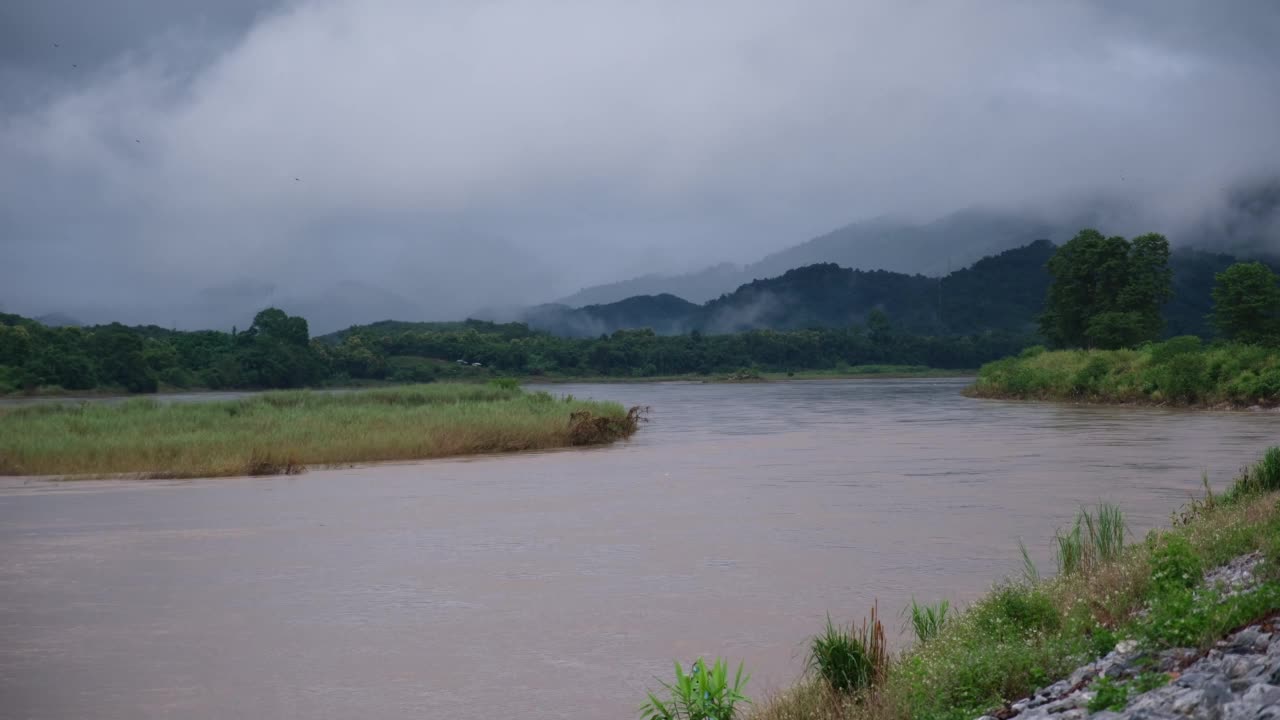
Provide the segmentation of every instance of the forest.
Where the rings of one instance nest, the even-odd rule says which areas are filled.
[[[306,320],[274,307],[259,312],[248,329],[181,331],[152,326],[50,327],[21,316],[0,313],[0,393],[104,391],[143,393],[166,389],[264,389],[385,382],[421,382],[506,376],[566,378],[706,375],[748,369],[771,372],[830,370],[869,364],[913,365],[945,369],[972,369],[1038,344],[1083,345],[1092,338],[1119,347],[1178,334],[1255,341],[1271,338],[1269,297],[1264,291],[1271,269],[1260,263],[1237,263],[1231,256],[1185,251],[1169,253],[1165,243],[1146,278],[1159,288],[1123,293],[1130,302],[1146,302],[1140,314],[1111,313],[1090,337],[1075,319],[1063,316],[1050,286],[1055,268],[1064,289],[1069,275],[1063,251],[1045,240],[980,260],[943,278],[851,270],[826,263],[795,269],[777,278],[755,281],[700,307],[672,296],[640,297],[609,305],[543,313],[530,323],[381,321],[311,338]],[[1212,308],[1215,295],[1264,298],[1261,309],[1239,299],[1234,322]],[[1063,246],[1106,253],[1108,238]],[[582,326],[611,327],[607,332],[583,334]],[[1087,287],[1054,292],[1088,296]],[[1217,283],[1229,267],[1235,282]]]

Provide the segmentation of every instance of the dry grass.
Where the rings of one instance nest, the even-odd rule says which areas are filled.
[[[612,442],[635,432],[641,417],[617,404],[555,399],[545,393],[526,393],[517,388],[442,384],[346,393],[290,392],[268,393],[239,401],[161,404],[151,400],[133,400],[119,404],[96,403],[44,405],[0,410],[0,474],[12,475],[198,477],[296,473],[305,467],[543,449]]]

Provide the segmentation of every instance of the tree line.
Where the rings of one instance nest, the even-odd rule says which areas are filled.
[[[0,393],[56,388],[73,391],[104,388],[149,393],[161,388],[255,389],[288,388],[366,381],[421,382],[491,376],[632,377],[722,373],[747,368],[778,372],[827,369],[866,364],[925,365],[940,368],[971,368],[1021,349],[1035,340],[1026,334],[995,332],[950,336],[929,336],[898,331],[885,313],[873,312],[865,325],[785,331],[761,330],[720,335],[694,333],[664,337],[648,329],[621,330],[595,338],[565,338],[532,330],[520,323],[501,324],[474,320],[458,323],[376,323],[317,338],[309,337],[307,321],[271,307],[259,313],[246,331],[183,331],[147,326],[48,327],[15,315],[0,315]]]

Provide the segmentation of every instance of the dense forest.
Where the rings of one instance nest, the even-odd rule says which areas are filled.
[[[543,308],[530,323],[459,322],[431,323],[384,321],[312,338],[306,320],[273,308],[261,311],[246,330],[185,332],[150,326],[51,327],[21,316],[0,314],[0,392],[115,390],[150,393],[162,388],[284,388],[368,381],[414,382],[499,375],[562,377],[640,377],[721,373],[747,368],[778,372],[833,369],[868,364],[894,364],[968,370],[1045,340],[1042,312],[1050,284],[1049,266],[1059,248],[1045,240],[980,260],[941,279],[896,273],[853,271],[827,263],[798,268],[774,279],[758,280],[700,306],[672,296],[639,297],[616,303],[573,310]],[[1235,261],[1231,256],[1177,251],[1168,258],[1168,293],[1159,297],[1145,331],[1151,335],[1188,334],[1212,337],[1210,318],[1216,278]],[[1244,277],[1236,294],[1256,294]],[[1217,323],[1225,336],[1231,326]]]
[[[570,377],[603,376],[632,377],[725,372],[747,367],[773,371],[828,369],[861,364],[902,364],[969,369],[1023,348],[1034,340],[1029,336],[998,332],[961,336],[927,336],[898,332],[885,314],[873,315],[871,325],[784,331],[760,330],[734,334],[659,336],[650,329],[622,330],[597,338],[562,338],[518,324],[381,322],[317,338],[307,338],[306,321],[272,308],[261,312],[247,331],[228,333],[212,331],[184,332],[152,327],[131,328],[120,325],[51,328],[18,316],[0,314],[0,392],[103,389],[150,393],[160,388],[286,388],[370,380],[414,382],[499,375]]]

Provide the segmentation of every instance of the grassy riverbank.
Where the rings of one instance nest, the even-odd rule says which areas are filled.
[[[193,403],[159,403],[145,398],[118,403],[50,404],[0,409],[0,475],[98,476],[136,474],[151,477],[200,477],[294,473],[306,467],[540,449],[608,443],[634,433],[639,418],[618,404],[556,399],[545,393],[528,393],[513,385],[437,384],[343,393],[300,391],[266,393],[242,400]]]
[[[1132,350],[1087,350],[1047,351],[1034,347],[1017,356],[983,365],[974,384],[965,392],[976,397],[1061,400],[1090,402],[1239,407],[1280,405],[1280,349],[1241,345],[1203,346],[1197,338],[1182,337]]]
[[[1106,506],[1083,511],[1074,525],[1060,531],[1056,540],[1058,572],[1049,578],[1025,558],[1020,576],[996,584],[988,595],[960,613],[949,613],[944,604],[911,607],[906,619],[917,635],[914,645],[896,656],[885,650],[884,631],[874,615],[857,625],[832,625],[813,639],[809,672],[798,686],[760,701],[745,711],[740,702],[735,716],[759,720],[968,720],[996,711],[1044,686],[1068,676],[1074,669],[1112,650],[1120,640],[1131,640],[1150,652],[1172,647],[1206,648],[1230,630],[1280,610],[1280,448],[1273,448],[1245,471],[1227,493],[1194,501],[1173,518],[1172,528],[1154,531],[1135,543],[1118,508]],[[1255,550],[1265,558],[1257,571],[1262,583],[1256,591],[1233,596],[1206,584],[1204,572]],[[1129,683],[1107,681],[1110,700],[1169,682],[1172,676],[1151,669]]]

